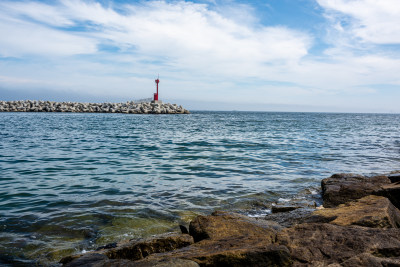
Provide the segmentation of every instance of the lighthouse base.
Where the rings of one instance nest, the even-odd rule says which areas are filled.
[[[162,104],[162,101],[160,100],[154,100],[152,101],[151,102],[151,103],[160,104]]]

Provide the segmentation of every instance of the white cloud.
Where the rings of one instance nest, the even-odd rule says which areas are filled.
[[[150,96],[154,89],[153,80],[148,78],[160,72],[162,83],[161,97],[172,98],[258,103],[303,104],[307,105],[340,103],[348,101],[348,97],[376,95],[380,92],[369,85],[378,84],[399,85],[400,55],[380,53],[363,48],[363,43],[394,43],[400,34],[396,34],[397,24],[390,27],[391,34],[372,29],[397,22],[396,18],[384,15],[383,8],[374,10],[372,1],[317,0],[324,9],[330,20],[329,30],[335,35],[330,39],[332,47],[320,58],[308,52],[317,36],[311,36],[311,31],[304,32],[286,27],[262,25],[259,19],[254,17],[253,8],[231,3],[228,10],[214,4],[199,4],[181,1],[144,1],[137,3],[122,5],[111,4],[107,6],[93,1],[75,0],[63,0],[54,4],[44,4],[32,1],[14,2],[0,2],[0,34],[8,38],[0,38],[0,56],[18,57],[23,60],[19,62],[0,62],[0,86],[19,87],[32,81],[32,86],[64,90],[83,91],[97,95],[108,95],[138,98]],[[359,55],[355,51],[361,46],[364,50]],[[375,18],[375,12],[381,14]]]
[[[328,13],[330,18],[335,20],[337,24],[337,29],[344,31],[349,30],[354,37],[359,38],[363,41],[378,44],[400,44],[400,2],[397,0],[316,0]]]
[[[0,2],[0,7],[3,12],[2,17],[12,15],[13,17],[17,16],[21,16],[26,19],[27,17],[33,20],[38,22],[42,22],[54,26],[72,26],[74,23],[69,19],[64,16],[62,10],[61,10],[55,6],[52,6],[45,4],[37,2]]]
[[[96,42],[78,34],[64,32],[41,24],[34,21],[28,20],[24,16],[34,19],[41,18],[43,22],[49,22],[50,25],[71,25],[71,23],[67,18],[61,17],[59,12],[55,9],[42,4],[28,3],[25,8],[22,3],[17,3],[15,7],[9,2],[4,2],[0,4],[0,36],[2,36],[0,43],[0,56],[7,57],[22,57],[28,55],[36,55],[44,57],[61,56],[65,56],[88,53],[93,53],[97,51],[96,46]]]
[[[14,31],[13,37],[1,42],[3,56],[10,46],[16,54],[19,48],[22,53],[34,52],[38,54],[41,50],[44,56],[55,47],[59,47],[58,51],[63,51],[67,54],[82,53],[94,53],[93,45],[97,43],[111,43],[126,51],[134,51],[137,55],[150,57],[154,60],[165,58],[177,67],[203,71],[210,68],[216,71],[220,68],[234,68],[235,63],[255,69],[261,64],[277,61],[290,62],[297,61],[306,54],[310,43],[310,38],[305,34],[282,27],[253,27],[225,17],[215,11],[209,10],[206,5],[183,2],[168,3],[161,1],[155,1],[125,6],[125,13],[121,14],[109,7],[105,7],[95,2],[76,1],[64,1],[56,8],[42,4],[28,2],[6,3],[2,4],[2,8],[7,8],[13,17],[29,17],[48,24],[47,26],[19,20],[13,23],[0,20],[2,33],[6,34]],[[49,26],[56,26],[80,25],[88,22],[92,27],[81,33],[60,31]],[[235,14],[246,12],[239,9]]]

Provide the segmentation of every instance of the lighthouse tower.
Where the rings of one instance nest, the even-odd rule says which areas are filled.
[[[156,103],[161,103],[161,101],[159,101],[158,94],[158,85],[160,81],[159,80],[159,75],[156,80],[155,80],[157,92],[155,93],[154,94],[154,100],[151,102]]]

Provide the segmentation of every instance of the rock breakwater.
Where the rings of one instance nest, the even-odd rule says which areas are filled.
[[[21,101],[0,101],[0,112],[61,112],[84,113],[114,113],[137,114],[189,114],[190,112],[182,107],[175,104],[163,103],[136,103],[132,101],[124,103],[91,103],[69,102],[38,101],[37,101],[25,100]]]
[[[323,206],[310,213],[306,213],[292,221],[290,225],[278,224],[269,217],[256,219],[237,214],[219,211],[207,216],[199,216],[190,223],[188,232],[185,226],[181,226],[182,233],[164,237],[155,237],[148,240],[130,240],[81,255],[70,256],[61,260],[65,267],[86,266],[160,266],[275,266],[329,266],[333,267],[390,266],[400,266],[400,213],[398,206],[400,195],[397,190],[400,185],[399,173],[370,177],[351,174],[336,174],[322,181],[322,189]],[[282,210],[277,213],[293,215],[302,208]]]

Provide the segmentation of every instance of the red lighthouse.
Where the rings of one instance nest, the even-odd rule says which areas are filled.
[[[155,93],[154,94],[154,101],[158,101],[158,88],[159,80],[159,76],[155,81],[157,89],[157,92]]]

